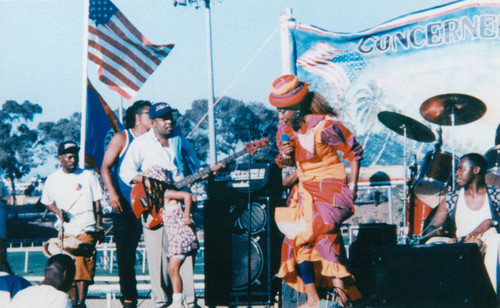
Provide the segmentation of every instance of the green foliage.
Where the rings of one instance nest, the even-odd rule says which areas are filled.
[[[50,142],[55,142],[55,145],[67,140],[78,141],[80,140],[80,130],[81,116],[80,112],[75,112],[68,118],[63,118],[55,122],[43,122],[39,123],[38,128],[40,135],[40,144],[44,145]]]
[[[253,160],[271,162],[277,154],[277,150],[275,144],[275,136],[278,119],[276,111],[268,109],[261,103],[252,103],[246,104],[242,101],[224,97],[220,101],[214,108],[215,117],[216,141],[217,154],[225,157],[243,148],[244,143],[251,141],[259,140],[266,137],[270,138],[270,145],[261,149],[253,156]],[[207,111],[207,100],[194,100],[190,109],[184,115],[180,115],[176,118],[177,126],[182,131],[185,136],[188,136],[201,160],[206,160],[208,156],[208,118],[207,116],[195,130],[194,128]]]
[[[13,100],[9,100],[4,103],[0,112],[0,173],[10,180],[12,186],[12,190],[15,191],[14,180],[19,179],[30,172],[32,168],[36,167],[40,162],[35,160],[36,156],[36,143],[38,139],[38,135],[36,130],[32,130],[27,124],[34,119],[34,115],[42,113],[42,108],[39,104],[34,104],[28,101],[20,104]]]

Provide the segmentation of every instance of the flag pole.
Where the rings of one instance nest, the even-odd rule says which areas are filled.
[[[83,37],[82,60],[82,78],[81,107],[82,105],[81,114],[81,130],[80,151],[80,155],[79,166],[84,169],[85,166],[85,149],[86,133],[87,111],[87,83],[88,75],[87,77],[88,57],[88,36],[89,14],[89,0],[83,0]]]
[[[281,49],[282,71],[283,75],[287,74],[291,74],[290,45],[287,20],[288,22],[292,17],[292,8],[281,9],[280,20],[280,33]]]
[[[217,162],[215,130],[214,102],[214,94],[213,65],[212,42],[211,15],[210,6],[210,0],[205,0],[206,24],[206,32],[207,54],[207,69],[208,91],[208,97],[207,102],[208,106],[209,128],[209,163],[213,164]]]
[[[119,113],[119,121],[122,123],[124,123],[123,112],[123,98],[124,97],[120,96],[120,100]]]

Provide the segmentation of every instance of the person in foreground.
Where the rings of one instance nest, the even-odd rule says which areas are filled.
[[[500,214],[500,187],[494,186],[488,186],[484,183],[487,169],[487,161],[482,155],[475,153],[469,153],[461,157],[456,172],[456,183],[459,189],[453,192],[448,193],[446,197],[439,205],[433,222],[423,234],[429,236],[446,224],[449,217],[451,220],[452,234],[455,238],[449,242],[473,242],[479,245],[484,254],[484,262],[493,288],[497,294],[498,281],[500,236],[498,231]]]
[[[272,105],[276,107],[281,114],[277,142],[280,152],[275,161],[281,166],[295,165],[299,182],[292,191],[287,208],[277,208],[275,218],[279,228],[285,235],[282,248],[281,266],[277,275],[296,290],[307,294],[307,299],[302,307],[319,307],[320,301],[317,288],[334,288],[335,305],[339,307],[349,305],[349,297],[354,300],[355,289],[352,285],[353,279],[346,266],[346,255],[340,229],[342,222],[354,214],[354,201],[356,197],[358,177],[363,150],[351,132],[345,128],[332,110],[315,114],[317,104],[312,101],[319,100],[324,101],[323,97],[315,92],[310,92],[306,83],[299,81],[297,77],[292,75],[286,75],[274,80],[269,98]],[[349,185],[345,168],[336,151],[341,151],[344,159],[349,161],[351,169],[351,189]],[[289,141],[281,142],[281,136],[286,134]]]
[[[7,251],[5,245],[5,239],[0,237],[0,307],[8,307],[11,300],[16,294],[16,293],[25,288],[31,286],[30,282],[24,278],[20,276],[14,275],[8,262],[7,257]]]
[[[40,285],[29,287],[18,292],[11,302],[9,307],[14,308],[24,308],[28,307],[47,308],[71,308],[72,306],[67,293],[72,286],[75,274],[75,263],[69,255],[63,254],[58,254],[49,258],[46,264],[44,274],[44,279]]]
[[[137,306],[137,282],[135,273],[136,251],[142,232],[142,227],[141,223],[135,216],[132,210],[130,198],[131,187],[122,181],[118,175],[120,171],[123,158],[127,152],[132,141],[137,137],[147,132],[151,127],[151,121],[149,118],[149,111],[151,104],[149,101],[139,100],[127,109],[125,116],[125,125],[127,129],[116,134],[111,140],[105,153],[101,170],[101,175],[104,183],[109,193],[110,201],[113,211],[112,215],[114,235],[116,244],[117,258],[120,289],[122,296],[121,300],[123,307],[132,308]]]
[[[84,308],[89,285],[93,283],[96,257],[95,246],[104,236],[102,225],[102,215],[100,201],[103,195],[101,186],[95,173],[89,170],[85,170],[78,167],[78,157],[79,147],[73,142],[67,141],[61,143],[58,148],[58,156],[61,166],[57,171],[49,175],[45,183],[41,199],[41,203],[57,216],[58,220],[55,225],[60,227],[65,236],[73,237],[90,245],[90,254],[75,256],[76,271],[74,284],[69,293],[74,308]]]

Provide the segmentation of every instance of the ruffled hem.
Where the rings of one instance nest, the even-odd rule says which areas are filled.
[[[316,287],[330,288],[333,287],[332,279],[336,278],[349,281],[354,281],[354,278],[344,265],[331,263],[321,259],[319,262],[314,262],[315,276],[315,281]],[[299,275],[297,275],[296,268],[297,263],[292,260],[288,260],[287,262],[282,263],[276,276],[283,279],[285,281],[293,288],[300,292],[305,292],[305,287]]]

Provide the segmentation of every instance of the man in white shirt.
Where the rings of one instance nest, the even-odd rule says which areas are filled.
[[[38,308],[71,308],[72,306],[69,300],[67,292],[70,290],[75,274],[75,263],[68,255],[62,254],[58,254],[53,256],[47,261],[45,269],[44,278],[41,285],[29,287],[18,292],[11,302],[10,307],[15,308],[37,307]]]
[[[80,240],[89,244],[94,248],[98,240],[102,239],[103,235],[102,228],[102,216],[100,202],[102,198],[102,189],[96,176],[92,171],[82,169],[78,167],[78,157],[79,147],[73,142],[67,141],[60,144],[58,148],[58,158],[61,164],[60,168],[49,176],[45,183],[41,200],[48,210],[56,214],[58,219],[55,225],[61,227],[65,236],[73,236]],[[84,308],[89,284],[93,283],[95,271],[95,249],[92,249],[92,253],[84,256],[75,256],[76,271],[75,282],[69,293],[74,307]]]
[[[171,171],[174,182],[199,170],[200,163],[190,143],[179,131],[174,128],[173,109],[166,103],[156,103],[150,107],[149,115],[152,122],[152,128],[146,133],[136,138],[131,144],[128,151],[123,160],[119,175],[124,182],[132,184],[143,182],[141,173],[153,167],[160,167]],[[167,244],[163,226],[154,230],[148,229],[143,222],[143,231],[148,257],[148,265],[152,288],[152,298],[157,307],[164,307],[172,300],[167,296],[168,277],[167,270],[168,260],[166,256]],[[183,283],[184,295],[188,304],[195,305],[195,299],[193,277],[193,256],[188,256],[182,266],[180,273]],[[221,167],[216,165],[211,167],[214,171]]]

